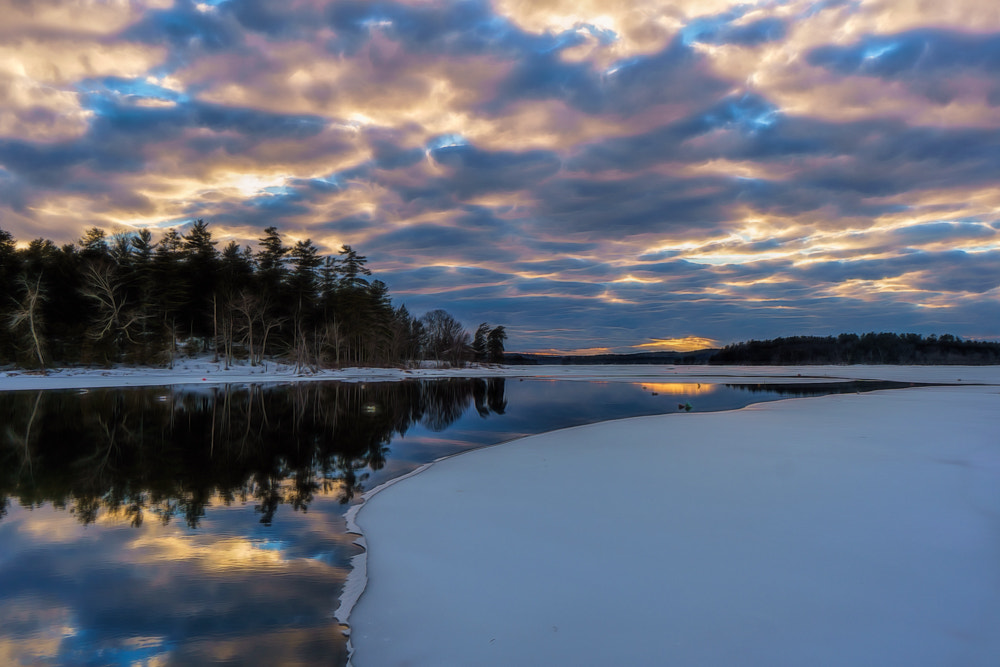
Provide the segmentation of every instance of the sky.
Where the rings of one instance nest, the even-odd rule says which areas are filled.
[[[347,243],[363,254],[395,299],[416,314],[443,307],[473,330],[482,320],[508,328],[508,351],[634,352],[696,348],[757,338],[877,331],[954,334],[971,339],[1000,339],[1000,4],[993,0],[658,1],[562,0],[425,1],[259,0],[0,0],[0,225],[22,243],[39,236],[68,244],[94,225],[115,233],[150,226],[155,232],[203,218],[218,241],[256,242],[265,226],[276,225],[289,243],[308,238],[331,254]]]

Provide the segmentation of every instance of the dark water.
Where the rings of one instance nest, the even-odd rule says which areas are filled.
[[[351,558],[359,550],[344,529],[344,512],[366,490],[441,456],[527,434],[615,418],[674,412],[724,410],[779,398],[901,386],[889,383],[759,386],[479,379],[359,384],[235,385],[216,387],[0,393],[0,664],[146,665],[177,664],[341,665],[347,660],[343,628],[332,618]]]

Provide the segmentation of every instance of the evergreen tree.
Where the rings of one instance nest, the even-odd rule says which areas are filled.
[[[341,287],[345,289],[360,288],[368,287],[368,282],[363,276],[371,276],[371,271],[366,267],[367,257],[360,255],[348,245],[343,245],[340,252],[341,258],[339,263],[341,279]]]
[[[97,227],[93,227],[86,231],[79,241],[80,251],[80,255],[87,261],[107,260],[109,256],[109,248],[105,231]]]
[[[504,326],[498,326],[490,330],[487,341],[488,360],[492,363],[502,363],[504,358],[504,341],[508,338]]]
[[[366,266],[366,258],[360,255],[348,245],[343,245],[338,263],[339,273],[339,281],[337,291],[337,309],[334,315],[341,330],[345,358],[355,363],[364,363],[367,344],[365,326],[369,296],[368,292],[369,284],[365,277],[372,274]]]
[[[488,356],[487,343],[487,338],[490,332],[490,327],[487,322],[483,322],[478,327],[474,336],[472,347],[475,355],[475,360],[481,362],[486,361]]]
[[[259,239],[259,249],[255,257],[258,267],[258,276],[261,282],[263,290],[277,296],[288,272],[283,260],[291,249],[283,245],[280,234],[275,226],[271,226],[264,229],[264,236]]]
[[[315,367],[319,365],[320,347],[314,343],[318,323],[317,316],[319,296],[317,271],[323,262],[318,249],[309,238],[294,245],[290,252],[292,270],[289,277],[289,290],[291,298],[292,340],[293,354],[297,367]]]
[[[310,308],[316,301],[319,295],[318,284],[319,279],[318,272],[323,263],[323,259],[319,254],[319,250],[310,239],[297,242],[290,250],[291,265],[292,269],[289,278],[290,290],[296,302],[296,308],[300,310]]]
[[[468,332],[444,310],[433,311],[420,319],[392,303],[387,284],[371,277],[366,257],[344,244],[337,256],[323,256],[309,238],[286,248],[276,227],[265,228],[257,253],[232,241],[219,253],[206,221],[196,220],[183,235],[169,228],[155,244],[149,229],[110,236],[98,227],[87,229],[77,244],[60,247],[45,239],[35,239],[20,251],[10,234],[0,229],[0,283],[5,297],[0,304],[0,362],[15,360],[36,365],[82,361],[146,363],[174,359],[178,340],[213,341],[228,363],[242,352],[255,364],[279,350],[302,367],[324,363],[389,364],[411,361],[426,355],[455,365],[495,353],[497,329],[479,326],[473,346]]]
[[[171,363],[177,351],[177,336],[186,333],[179,329],[180,318],[185,306],[185,299],[189,291],[189,281],[183,267],[183,248],[184,242],[180,234],[174,229],[169,229],[163,235],[156,247],[151,271],[156,287],[153,312],[161,336],[169,342],[166,351]]]
[[[255,263],[252,251],[249,247],[243,248],[235,241],[230,241],[223,250],[221,254],[220,265],[219,287],[223,294],[230,295],[250,286],[254,275]]]
[[[206,350],[209,337],[214,337],[217,327],[217,285],[219,274],[219,263],[218,252],[207,223],[200,219],[194,222],[188,232],[182,236],[183,244],[184,273],[187,279],[187,291],[184,306],[181,310],[184,328],[190,335],[202,337],[206,344]]]

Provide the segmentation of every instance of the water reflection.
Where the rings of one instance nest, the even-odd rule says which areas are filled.
[[[734,386],[454,379],[438,381],[355,384],[323,383],[215,387],[2,393],[0,403],[0,664],[344,664],[346,641],[332,617],[351,557],[359,551],[345,531],[343,513],[361,492],[440,456],[533,433],[607,419],[677,411],[678,401],[692,404],[697,411],[734,408],[784,395]],[[811,392],[807,385],[792,385],[788,392]],[[837,385],[837,391],[857,391],[857,386]]]
[[[59,508],[68,507],[81,523],[93,524],[101,512],[123,517],[137,528],[150,518],[165,524],[178,517],[193,529],[199,525],[209,504],[254,503],[262,523],[269,526],[281,504],[305,511],[318,492],[335,494],[345,504],[363,490],[367,472],[383,469],[391,440],[419,422],[432,431],[444,431],[473,405],[480,416],[505,412],[504,379],[458,379],[431,383],[405,382],[368,384],[304,383],[282,387],[254,385],[175,390],[152,390],[9,393],[0,397],[0,419],[6,425],[0,437],[0,504],[6,513],[11,496],[23,507],[36,507],[48,502]]]
[[[713,384],[691,383],[650,383],[641,383],[642,388],[655,394],[663,394],[702,395],[711,393],[717,389],[718,385]]]

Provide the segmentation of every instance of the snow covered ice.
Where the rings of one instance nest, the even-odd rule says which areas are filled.
[[[371,495],[356,518],[367,542],[367,588],[349,616],[355,665],[527,664],[828,665],[995,665],[1000,652],[1000,436],[1000,386],[918,388],[781,401],[726,413],[665,415],[596,424],[528,438],[440,461],[421,473]],[[953,369],[894,369],[894,379],[926,379]],[[980,380],[998,380],[999,368],[978,369]]]

